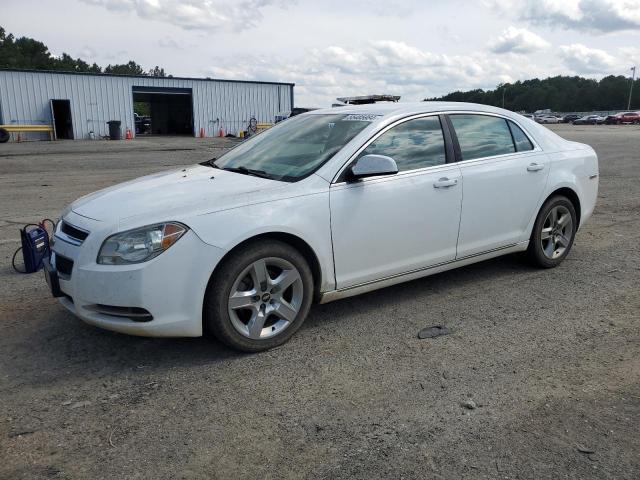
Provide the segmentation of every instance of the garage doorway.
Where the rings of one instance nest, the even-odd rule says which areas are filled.
[[[193,107],[192,90],[187,88],[139,87],[133,86],[133,99],[136,135],[194,135],[193,118]]]
[[[70,100],[66,99],[51,99],[50,103],[52,119],[52,123],[54,130],[54,139],[74,139],[73,131],[72,118],[70,103]]]

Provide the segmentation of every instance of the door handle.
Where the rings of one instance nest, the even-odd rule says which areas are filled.
[[[451,187],[457,185],[458,181],[457,179],[450,179],[446,177],[442,177],[444,178],[441,178],[433,184],[434,188],[446,188]]]
[[[531,163],[531,164],[527,166],[527,171],[532,172],[539,171],[543,169],[544,169],[544,165],[535,163]]]

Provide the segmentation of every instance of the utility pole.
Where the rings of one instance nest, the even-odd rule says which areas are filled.
[[[505,106],[505,96],[506,86],[503,86],[502,91],[502,107],[504,110]]]
[[[631,69],[632,73],[632,77],[631,81],[629,97],[628,101],[628,105],[627,110],[630,110],[631,104],[632,95],[634,82],[635,80],[636,66],[633,66]]]

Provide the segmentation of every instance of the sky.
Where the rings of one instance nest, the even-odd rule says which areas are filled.
[[[500,83],[559,75],[579,75],[597,79],[609,74],[631,76],[630,67],[640,64],[640,0],[368,0],[59,0],[55,1],[3,0],[1,25],[16,36],[30,36],[46,43],[53,54],[66,53],[103,66],[134,60],[147,69],[158,65],[175,76],[295,82],[296,106],[326,107],[342,96],[377,94],[401,95],[403,101],[415,101],[459,90],[495,88]]]

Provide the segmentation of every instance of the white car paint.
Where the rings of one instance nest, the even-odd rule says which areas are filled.
[[[53,252],[74,261],[72,276],[60,280],[61,289],[68,297],[60,297],[60,302],[87,323],[124,333],[152,336],[198,336],[202,334],[202,309],[206,286],[214,270],[227,253],[247,239],[266,233],[284,233],[305,242],[314,253],[320,272],[317,297],[326,302],[512,252],[526,250],[537,213],[547,197],[560,188],[572,189],[580,201],[580,226],[589,218],[595,205],[598,185],[598,159],[590,146],[567,141],[522,115],[493,107],[460,103],[425,102],[416,104],[382,104],[340,107],[339,113],[370,114],[378,117],[313,174],[295,183],[258,178],[199,165],[144,177],[85,196],[69,206],[61,217],[72,226],[91,232],[82,245],[74,245],[58,228]],[[350,160],[381,130],[412,117],[454,112],[493,115],[513,120],[530,137],[535,147],[533,151],[446,164],[346,184],[338,177]],[[111,234],[165,221],[181,222],[190,230],[167,251],[147,262],[129,265],[101,265],[95,261],[103,241]],[[146,324],[95,312],[90,307],[95,304],[146,308],[155,317]],[[433,184],[444,179],[455,181],[450,188],[436,189]],[[336,114],[337,109],[312,111],[304,115]]]
[[[562,120],[561,118],[551,115],[545,115],[541,116],[535,117],[535,119],[538,123],[545,124],[556,124],[561,122]]]

